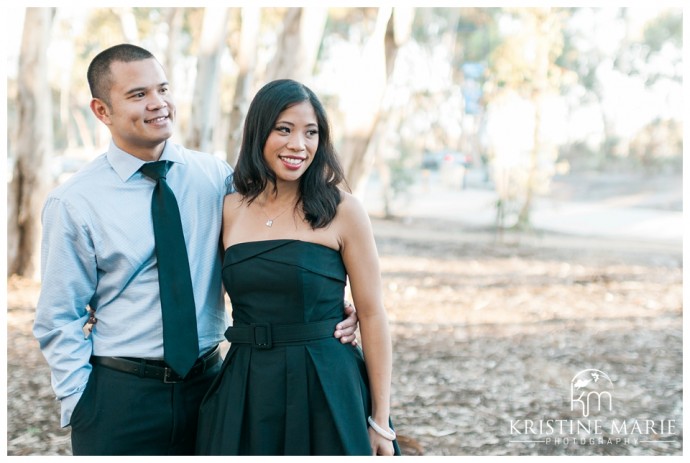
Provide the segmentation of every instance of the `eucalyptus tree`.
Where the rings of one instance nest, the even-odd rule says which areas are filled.
[[[487,86],[488,136],[490,140],[492,170],[498,195],[497,210],[497,224],[501,227],[508,225],[520,228],[531,228],[530,215],[534,194],[548,190],[551,179],[555,173],[555,163],[558,153],[556,144],[546,126],[545,110],[547,103],[559,95],[563,69],[556,63],[563,50],[563,20],[569,14],[567,10],[545,7],[533,8],[505,8],[500,19],[503,23],[503,39],[490,56],[490,76]]]
[[[227,139],[225,143],[226,160],[229,164],[234,165],[239,152],[242,135],[243,123],[252,97],[251,92],[255,83],[259,35],[262,13],[262,8],[249,6],[241,8],[238,27],[239,31],[235,46],[231,46],[231,51],[237,65],[237,69],[228,120]]]
[[[369,148],[384,110],[383,105],[387,87],[395,62],[398,50],[410,35],[408,31],[412,21],[404,19],[414,12],[403,8],[380,7],[382,8],[333,9],[328,40],[330,47],[324,43],[324,54],[328,52],[336,41],[334,36],[339,35],[351,45],[357,43],[351,60],[338,66],[335,77],[343,84],[338,86],[334,106],[339,125],[337,132],[341,134],[338,141],[338,148],[343,164],[348,183],[355,193],[360,194],[371,165],[372,157]]]
[[[222,54],[227,51],[226,42],[229,9],[225,7],[206,7],[203,22],[200,33],[197,61],[197,70],[186,144],[189,148],[207,152],[214,152],[213,145],[215,131],[220,114],[219,98],[220,84],[220,62]]]
[[[52,131],[52,119],[51,88],[47,80],[48,56],[47,52],[51,37],[51,31],[55,8],[26,8],[19,63],[17,100],[19,120],[14,156],[15,160],[11,183],[8,190],[8,274],[16,274],[37,279],[40,271],[39,257],[40,229],[40,211],[50,179],[48,160],[52,153],[53,136]]]
[[[569,99],[571,112],[590,106],[598,114],[599,136],[589,136],[586,141],[573,136],[562,149],[563,156],[576,165],[601,170],[624,167],[630,169],[641,166],[648,168],[674,157],[680,162],[682,151],[682,121],[674,110],[682,93],[682,10],[677,8],[650,8],[645,15],[640,15],[640,10],[607,7],[603,8],[578,8],[573,10],[564,30],[564,51],[558,61],[560,65],[574,73],[576,78],[566,85],[563,94]],[[625,134],[620,129],[621,102],[627,104],[653,94],[659,108],[647,105],[635,116],[648,118],[648,122],[635,135]],[[637,88],[636,92],[630,95],[629,101],[622,102],[612,98],[611,91],[620,86]]]

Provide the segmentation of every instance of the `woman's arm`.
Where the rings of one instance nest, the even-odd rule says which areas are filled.
[[[348,276],[352,294],[359,318],[362,344],[372,397],[372,419],[385,430],[389,429],[391,376],[392,372],[392,348],[387,315],[383,304],[379,260],[370,220],[363,207],[353,196],[343,192],[343,199],[338,209],[337,228],[341,244],[341,252]],[[393,444],[370,428],[369,432],[373,453],[381,455],[393,455]]]

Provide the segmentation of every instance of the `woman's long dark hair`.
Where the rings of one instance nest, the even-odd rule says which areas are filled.
[[[314,110],[318,126],[318,147],[311,164],[300,179],[298,204],[301,202],[305,217],[313,229],[326,227],[335,217],[337,207],[341,200],[339,185],[344,182],[344,174],[331,140],[329,123],[324,108],[315,94],[306,86],[293,80],[283,79],[270,82],[260,89],[250,104],[244,126],[242,142],[238,159],[233,176],[234,189],[246,198],[250,205],[271,183],[276,189],[276,176],[264,160],[263,152],[266,141],[274,127],[280,113],[292,106],[306,101],[310,103]]]

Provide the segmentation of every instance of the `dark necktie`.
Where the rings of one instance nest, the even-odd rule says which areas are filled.
[[[158,161],[144,164],[140,169],[144,174],[157,182],[153,192],[151,209],[154,229],[156,255],[158,264],[160,296],[162,311],[164,348],[164,357],[167,364],[180,376],[185,376],[197,360],[199,352],[195,305],[187,253],[178,205],[173,192],[166,181],[166,175],[173,162],[170,161]]]

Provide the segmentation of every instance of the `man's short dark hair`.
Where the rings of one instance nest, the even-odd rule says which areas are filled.
[[[110,91],[112,83],[110,66],[115,61],[126,62],[139,61],[154,58],[156,57],[147,50],[135,45],[129,44],[121,44],[109,48],[101,52],[92,59],[87,71],[87,78],[92,97],[97,98],[110,105]]]

